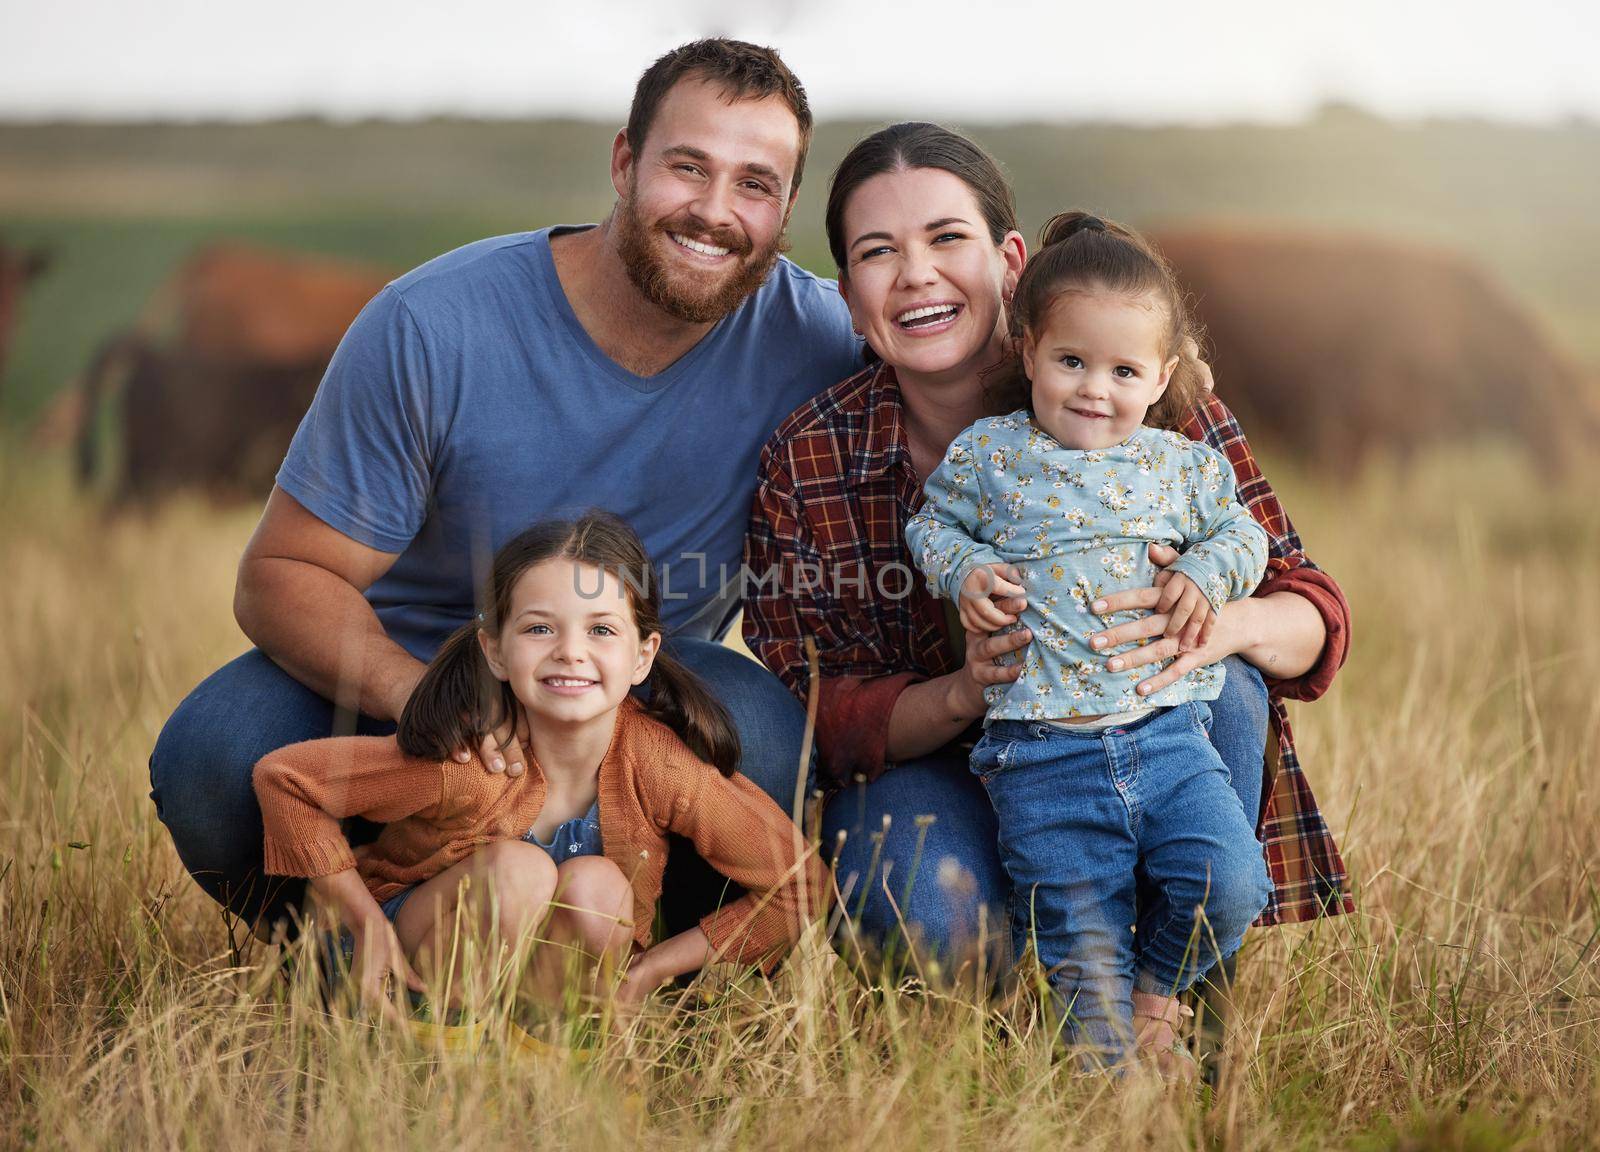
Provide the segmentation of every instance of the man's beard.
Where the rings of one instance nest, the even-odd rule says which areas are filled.
[[[657,231],[638,218],[631,195],[618,202],[616,213],[618,251],[631,282],[653,304],[676,319],[692,323],[711,323],[729,314],[760,287],[788,244],[782,232],[767,247],[755,252],[747,237],[726,229],[708,229],[692,215],[678,216]],[[685,271],[675,276],[652,242],[659,233],[667,243],[674,243],[668,232],[730,250],[739,262],[719,280],[698,280]]]

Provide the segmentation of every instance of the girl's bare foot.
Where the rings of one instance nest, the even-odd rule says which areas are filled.
[[[1196,1080],[1197,1070],[1194,1060],[1177,1035],[1184,1018],[1193,1016],[1193,1010],[1180,1002],[1177,997],[1134,991],[1132,995],[1133,1027],[1136,1043],[1135,1055],[1152,1063],[1163,1079],[1188,1084]]]

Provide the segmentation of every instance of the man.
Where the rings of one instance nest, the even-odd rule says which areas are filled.
[[[659,566],[671,644],[731,711],[744,745],[742,770],[787,808],[792,802],[803,718],[792,696],[760,665],[718,645],[738,609],[741,546],[762,442],[791,409],[857,368],[859,348],[836,290],[780,256],[813,124],[803,88],[772,50],[713,38],[666,53],[639,79],[627,126],[613,141],[610,175],[619,199],[604,224],[491,238],[444,255],[396,280],[368,305],[346,335],[294,440],[239,568],[234,614],[256,648],[203,681],[170,718],[151,757],[152,796],[186,866],[208,893],[251,923],[277,920],[300,895],[300,886],[262,875],[261,819],[250,783],[253,763],[278,746],[340,732],[390,732],[426,662],[449,631],[470,618],[479,575],[497,546],[533,520],[603,507],[629,520]],[[698,916],[723,887],[688,851],[675,853],[664,890],[684,901],[668,918]],[[503,749],[492,739],[480,751],[493,770],[524,770],[515,736]]]

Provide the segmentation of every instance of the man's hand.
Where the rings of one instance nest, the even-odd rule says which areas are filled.
[[[503,772],[509,777],[516,778],[524,773],[526,757],[524,751],[529,742],[529,729],[526,713],[519,703],[513,716],[505,718],[494,730],[483,738],[476,750],[482,763],[491,774]],[[454,753],[458,763],[469,762],[473,749],[463,748]]]
[[[960,620],[966,632],[989,633],[1014,623],[1025,604],[1025,589],[1020,585],[1021,574],[1017,566],[997,563],[978,566],[963,581],[958,598]],[[1015,605],[1013,612],[1000,607],[1003,600]]]

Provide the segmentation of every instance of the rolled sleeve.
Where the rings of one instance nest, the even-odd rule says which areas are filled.
[[[1317,609],[1323,620],[1326,635],[1322,650],[1315,665],[1302,675],[1285,679],[1266,678],[1270,693],[1273,698],[1312,702],[1325,694],[1349,653],[1352,619],[1349,605],[1336,581],[1324,571],[1308,566],[1301,566],[1270,575],[1255,593],[1260,596],[1287,591],[1305,598]]]
[[[890,718],[899,695],[911,684],[925,680],[923,676],[907,671],[878,677],[866,678],[843,676],[820,678],[816,737],[823,775],[837,783],[847,783],[859,776],[871,781],[882,775],[886,767],[886,749]]]

